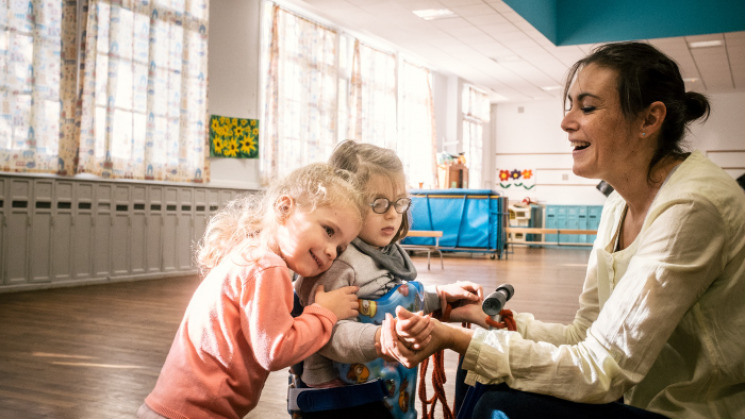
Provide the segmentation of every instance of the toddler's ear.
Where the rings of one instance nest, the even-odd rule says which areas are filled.
[[[291,214],[294,209],[295,205],[294,199],[287,195],[281,195],[275,202],[275,207],[274,205],[275,212],[278,218],[283,221]]]

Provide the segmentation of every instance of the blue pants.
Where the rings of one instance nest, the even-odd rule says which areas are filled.
[[[549,396],[510,389],[506,384],[486,386],[478,385],[469,391],[458,414],[458,418],[489,419],[529,419],[546,417],[557,418],[571,418],[636,419],[665,419],[664,416],[618,402],[603,404],[589,404],[573,402]],[[468,412],[472,407],[472,412]]]

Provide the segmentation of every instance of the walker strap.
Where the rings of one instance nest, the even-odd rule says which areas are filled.
[[[329,388],[288,388],[288,410],[291,412],[314,412],[349,408],[383,400],[386,395],[383,380],[376,380],[368,383]]]

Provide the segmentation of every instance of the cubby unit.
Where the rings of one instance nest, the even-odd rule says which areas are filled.
[[[573,230],[597,230],[599,223],[602,210],[602,206],[570,205],[546,205],[545,210],[545,217],[544,224],[545,228],[549,228]],[[571,243],[592,244],[597,236],[587,234],[567,234],[561,235],[560,242],[566,244]],[[555,242],[560,241],[556,234],[546,234],[545,242]]]
[[[0,177],[0,293],[63,286],[89,284],[197,273],[193,253],[206,228],[210,218],[230,200],[242,194],[257,191],[161,182],[149,182],[3,173]]]

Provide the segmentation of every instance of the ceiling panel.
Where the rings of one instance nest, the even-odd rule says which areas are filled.
[[[568,67],[592,50],[595,44],[585,44],[569,46],[555,46],[550,40],[501,0],[392,0],[373,2],[366,0],[284,0],[363,38],[368,37],[376,42],[385,41],[440,73],[455,75],[487,91],[494,101],[517,102],[561,96],[561,89],[546,91],[543,87],[562,83]],[[645,40],[672,57],[679,65],[688,89],[704,93],[745,91],[745,32],[731,32],[723,34],[686,36]],[[455,17],[426,21],[418,18],[410,11],[430,8],[447,8],[456,13]],[[722,46],[694,49],[689,47],[688,41],[719,38]]]

